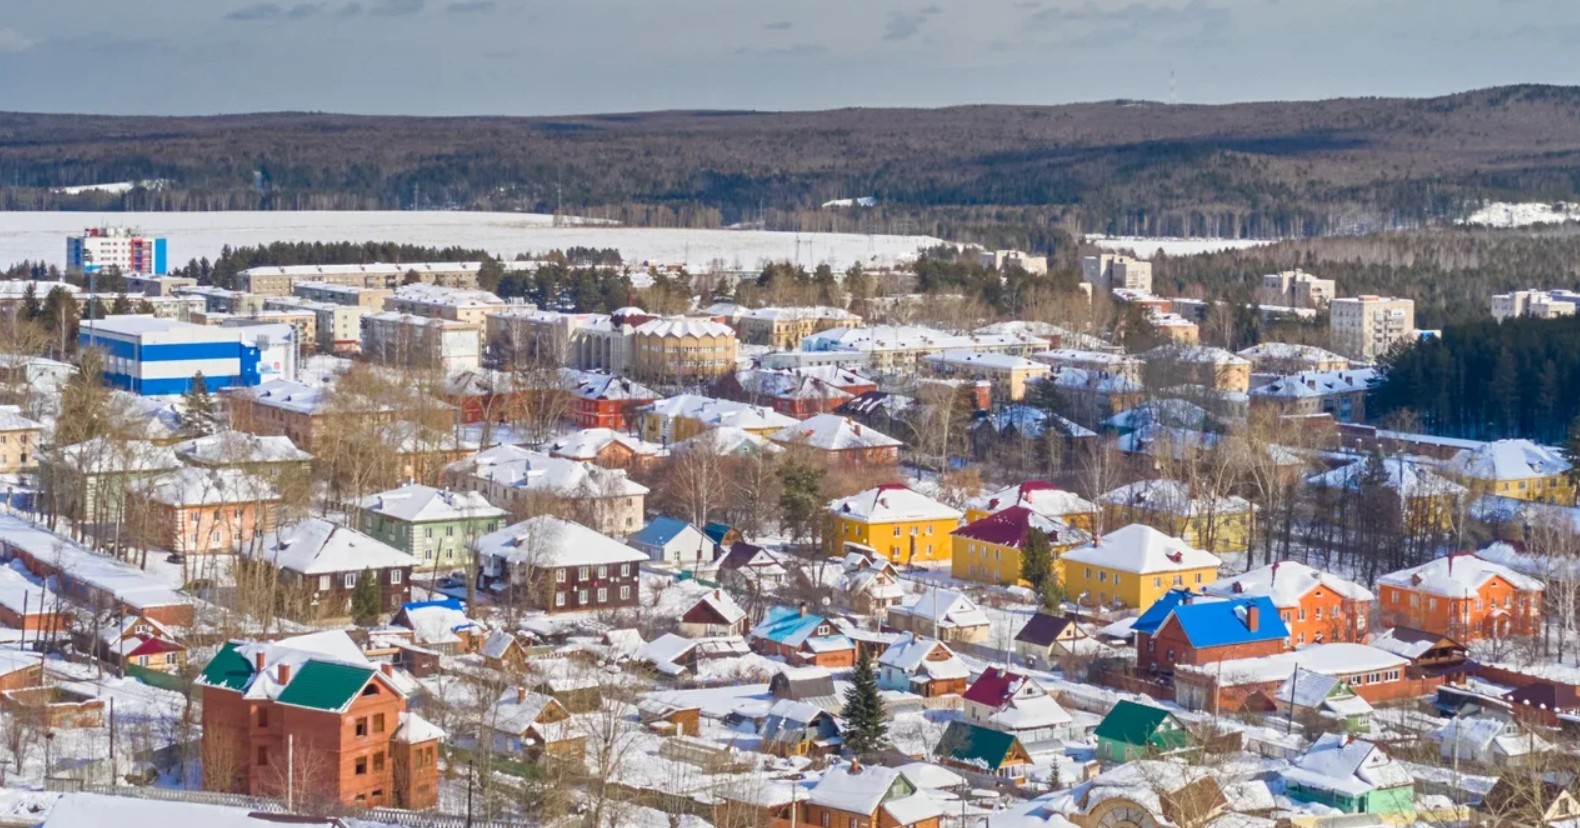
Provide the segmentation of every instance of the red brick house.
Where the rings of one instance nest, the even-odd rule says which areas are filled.
[[[830,412],[859,395],[878,390],[875,382],[850,370],[833,366],[781,370],[755,369],[727,375],[714,386],[713,397],[767,406],[777,412],[799,420]]]
[[[645,554],[580,524],[542,514],[481,537],[477,543],[483,577],[498,589],[516,594],[535,608],[551,613],[632,608],[638,606],[640,586],[640,565],[649,560]]]
[[[567,372],[570,401],[569,419],[579,428],[606,428],[622,431],[629,430],[635,411],[659,399],[659,395],[650,388],[620,376],[593,372]]]
[[[1471,553],[1457,553],[1419,566],[1380,576],[1377,583],[1381,623],[1385,626],[1404,627],[1444,635],[1466,644],[1489,638],[1529,636],[1539,633],[1541,622],[1543,582]]]
[[[1290,633],[1292,646],[1337,642],[1366,643],[1375,597],[1372,592],[1359,584],[1295,561],[1279,561],[1230,578],[1223,578],[1203,588],[1206,593],[1226,598],[1265,596],[1272,599]]]
[[[1136,634],[1137,672],[1171,674],[1177,665],[1203,665],[1227,660],[1276,655],[1287,650],[1288,631],[1271,600],[1266,597],[1230,599],[1204,598],[1177,590],[1169,593],[1139,618],[1133,627]]]
[[[283,797],[289,782],[299,808],[313,809],[333,806],[431,808],[437,804],[439,729],[407,710],[407,699],[390,667],[371,664],[345,632],[332,631],[264,643],[229,641],[201,673],[204,783],[207,790],[276,798]]]

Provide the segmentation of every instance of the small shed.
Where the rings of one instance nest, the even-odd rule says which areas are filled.
[[[777,698],[801,701],[835,696],[835,689],[831,672],[822,667],[786,667],[782,669],[771,678],[769,688],[771,695]]]

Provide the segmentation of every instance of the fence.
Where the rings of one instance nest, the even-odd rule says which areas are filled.
[[[45,779],[45,790],[91,793],[108,796],[243,808],[256,812],[283,814],[287,813],[282,801],[217,792],[85,783],[79,780]],[[460,815],[375,808],[371,809],[347,809],[346,815],[362,820],[412,828],[516,828],[539,823],[516,820],[508,821],[485,821]]]
[[[161,689],[187,694],[191,691],[191,684],[180,676],[155,670],[134,664],[125,666],[126,675],[144,684]]]

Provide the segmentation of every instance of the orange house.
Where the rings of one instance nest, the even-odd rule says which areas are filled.
[[[1420,566],[1387,574],[1377,580],[1381,623],[1386,626],[1411,628],[1450,637],[1463,643],[1492,638],[1535,635],[1540,629],[1543,583],[1469,552],[1452,554]]]
[[[1272,600],[1290,633],[1289,644],[1296,646],[1338,642],[1367,643],[1376,598],[1371,591],[1356,583],[1294,561],[1280,561],[1230,578],[1224,577],[1204,588],[1205,593],[1226,598],[1265,596]]]
[[[150,480],[128,497],[143,507],[132,520],[140,529],[145,542],[163,549],[186,554],[233,553],[259,533],[271,529],[281,497],[265,479],[235,468],[211,468],[186,467]]]

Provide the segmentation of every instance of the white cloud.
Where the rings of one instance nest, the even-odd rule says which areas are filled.
[[[18,31],[8,28],[0,27],[0,53],[9,53],[26,51],[35,45],[35,41]]]

